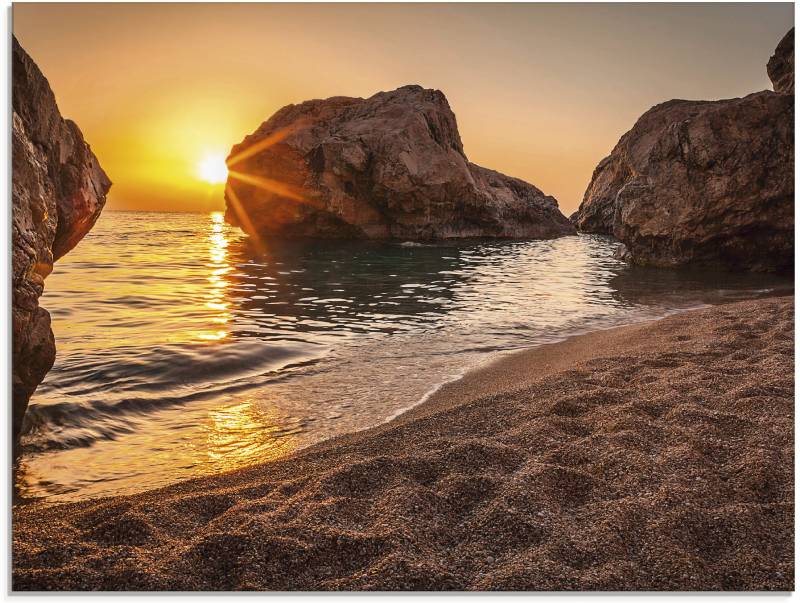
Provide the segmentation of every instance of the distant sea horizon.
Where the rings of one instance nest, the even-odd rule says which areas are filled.
[[[178,214],[207,214],[216,212],[220,213],[224,213],[226,209],[224,206],[214,209],[207,210],[201,209],[140,209],[118,208],[110,207],[106,206],[101,213],[128,213],[155,213]]]

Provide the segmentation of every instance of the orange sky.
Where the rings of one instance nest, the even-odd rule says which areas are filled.
[[[793,23],[793,4],[596,5],[364,4],[15,4],[13,8],[14,33],[51,82],[63,115],[76,121],[114,183],[107,206],[115,209],[206,210],[223,208],[222,189],[197,177],[198,165],[208,153],[225,153],[284,104],[337,95],[364,96],[412,83],[443,90],[456,115],[467,156],[474,162],[529,181],[556,198],[566,215],[577,207],[594,168],[641,113],[653,105],[672,98],[712,99],[738,96],[771,87],[764,67],[776,44]]]

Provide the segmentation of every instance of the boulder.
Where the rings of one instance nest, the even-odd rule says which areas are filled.
[[[716,101],[671,100],[647,111],[595,170],[581,206],[571,219],[580,231],[614,235],[626,245],[628,258],[636,264],[668,267],[694,265],[739,270],[785,272],[792,269],[794,250],[794,104],[792,71],[786,72],[786,65],[793,66],[793,31],[783,39],[770,63],[777,92],[763,91],[741,98]]]
[[[233,149],[228,159],[229,176],[226,188],[227,220],[255,236],[421,240],[472,237],[549,238],[575,233],[574,228],[560,212],[555,199],[529,184],[468,162],[453,114],[443,92],[407,85],[392,92],[381,92],[367,99],[338,97],[285,106]]]
[[[792,28],[784,37],[778,45],[774,53],[770,58],[767,65],[767,71],[775,91],[784,94],[794,94],[794,28]]]
[[[13,435],[15,443],[18,438],[29,399],[55,360],[55,345],[48,312],[39,306],[39,298],[43,291],[44,280],[53,269],[53,262],[72,249],[91,228],[102,210],[111,183],[85,141],[77,125],[61,117],[52,91],[46,79],[14,37],[12,63],[12,161],[13,171],[12,194],[12,345]]]

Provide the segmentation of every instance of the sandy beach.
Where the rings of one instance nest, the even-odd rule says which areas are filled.
[[[589,334],[515,354],[446,386],[424,403],[385,425],[324,442],[287,458],[211,478],[198,479],[138,495],[64,505],[18,507],[13,514],[13,589],[18,590],[419,590],[436,589],[575,590],[792,590],[794,586],[793,430],[794,420],[794,296],[719,306],[675,315],[660,321]]]

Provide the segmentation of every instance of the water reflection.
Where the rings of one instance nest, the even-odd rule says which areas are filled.
[[[470,272],[460,273],[463,263],[457,254],[448,256],[446,248],[432,247],[409,248],[398,245],[346,242],[272,242],[268,251],[259,253],[247,239],[232,244],[229,255],[238,268],[229,275],[229,294],[235,305],[237,336],[284,336],[286,330],[332,336],[404,331],[428,323],[447,312],[453,301],[453,283],[470,279]]]
[[[131,418],[127,425],[128,436],[115,440],[99,440],[91,446],[59,449],[23,456],[15,469],[14,496],[15,504],[40,499],[67,501],[92,497],[128,493],[169,484],[176,480],[218,473],[277,458],[290,452],[297,446],[298,420],[280,414],[277,410],[262,407],[251,399],[240,400],[231,397],[186,413],[159,414]]]
[[[294,431],[281,426],[286,420],[273,410],[266,410],[249,398],[237,403],[221,405],[210,411],[206,431],[205,451],[209,472],[214,473],[229,470],[257,462],[272,460],[288,453],[296,447],[297,442]]]
[[[791,294],[794,289],[794,281],[789,278],[760,273],[746,273],[724,272],[686,268],[677,270],[621,265],[609,281],[615,300],[633,306],[654,306],[677,307],[688,304],[717,304],[778,294]]]
[[[21,497],[66,500],[136,491],[274,458],[331,436],[376,424],[412,405],[438,385],[477,364],[522,347],[554,341],[576,333],[659,316],[678,308],[792,288],[791,280],[630,268],[613,258],[616,243],[600,236],[573,236],[550,241],[463,241],[438,245],[267,241],[255,249],[239,230],[225,224],[221,215],[145,214],[104,212],[95,228],[75,250],[58,263],[48,280],[43,305],[51,311],[58,344],[57,363],[32,399],[16,483]]]
[[[207,279],[209,284],[205,306],[213,312],[209,318],[211,322],[220,325],[226,325],[230,321],[231,315],[228,310],[229,304],[226,297],[226,291],[228,284],[226,276],[232,269],[227,257],[228,240],[225,233],[224,216],[222,212],[212,212],[209,218],[209,261],[208,266],[210,273]],[[214,330],[198,333],[198,339],[209,341],[220,341],[229,335],[226,328],[218,328]]]

